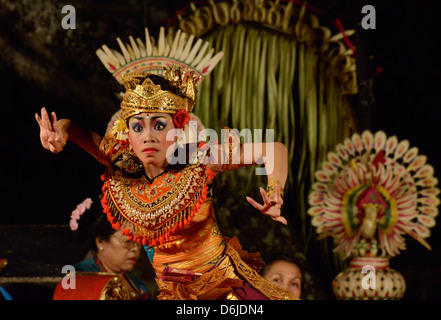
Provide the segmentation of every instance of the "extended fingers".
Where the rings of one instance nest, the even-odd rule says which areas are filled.
[[[247,196],[246,199],[253,207],[260,211],[263,211],[265,208],[265,206],[261,205],[253,199],[252,198]]]
[[[35,118],[40,127],[42,127],[42,121],[40,117],[36,112],[35,114]]]
[[[53,112],[51,113],[52,123],[55,125],[57,122],[57,117],[55,112]]]
[[[265,204],[270,204],[271,202],[267,194],[266,195],[266,191],[261,187],[260,188],[260,192],[264,201]]]
[[[51,116],[52,118],[53,123],[52,126],[55,133],[57,133],[57,140],[60,140],[62,142],[61,140],[63,139],[61,131],[58,125],[58,121],[55,112],[52,112]]]
[[[41,122],[43,126],[46,130],[53,131],[51,120],[50,121],[49,116],[45,108],[42,108],[41,111]]]
[[[273,217],[272,216],[273,220],[283,223],[285,225],[287,225],[288,224],[286,218],[282,217],[284,216],[279,216],[277,217]]]
[[[250,197],[247,196],[246,199],[253,207],[264,214],[269,216],[275,221],[276,221],[280,222],[287,226],[287,220],[283,217],[280,215],[280,211],[279,210],[279,215],[275,214],[271,214],[268,210],[271,205],[267,201],[264,206],[260,204]],[[263,194],[261,191],[262,196],[266,195],[265,191],[263,191]]]

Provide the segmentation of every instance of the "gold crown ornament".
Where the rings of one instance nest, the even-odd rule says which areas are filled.
[[[169,28],[166,35],[165,27],[160,27],[158,39],[151,37],[149,31],[145,27],[145,39],[129,37],[129,43],[124,43],[118,36],[117,41],[121,51],[112,49],[105,45],[96,50],[96,54],[105,67],[119,83],[125,85],[126,93],[121,92],[117,95],[122,98],[121,109],[116,112],[112,118],[113,126],[107,130],[119,140],[126,140],[128,130],[124,120],[140,112],[153,112],[157,111],[175,113],[179,110],[184,110],[190,113],[194,106],[196,90],[201,84],[205,77],[210,73],[223,57],[223,52],[215,53],[214,49],[209,47],[209,43],[200,39],[195,39],[194,35],[188,35],[179,29],[175,31]],[[176,89],[176,93],[162,91],[160,87],[154,85],[151,81],[145,79],[148,74],[162,75]],[[194,114],[190,114],[191,118],[198,120],[198,126],[202,125]]]
[[[134,115],[144,112],[161,112],[174,114],[181,109],[187,112],[191,112],[194,106],[195,97],[196,93],[195,84],[198,80],[198,76],[194,76],[193,70],[172,65],[164,68],[165,73],[164,77],[168,82],[173,90],[162,90],[161,86],[155,84],[151,79],[147,77],[150,74],[142,73],[131,73],[123,75],[121,79],[126,89],[126,92],[121,103],[121,119],[126,120]]]

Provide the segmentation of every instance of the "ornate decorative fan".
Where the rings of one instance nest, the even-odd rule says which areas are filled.
[[[368,130],[360,134],[356,134],[337,145],[335,152],[329,152],[327,159],[322,165],[322,169],[316,171],[315,176],[318,181],[313,184],[308,201],[311,206],[308,212],[312,217],[312,223],[316,228],[320,238],[332,236],[336,245],[335,252],[342,252],[347,258],[353,249],[357,249],[361,242],[378,242],[381,255],[393,256],[406,249],[404,236],[408,234],[430,250],[430,246],[426,240],[430,235],[430,228],[435,225],[435,219],[438,214],[439,197],[438,179],[434,177],[434,168],[428,163],[426,155],[420,155],[417,147],[410,148],[409,140],[399,142],[396,136],[387,137],[383,130],[373,134]]]

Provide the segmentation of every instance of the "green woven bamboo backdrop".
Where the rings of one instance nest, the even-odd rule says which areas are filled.
[[[291,220],[299,218],[301,222],[301,238],[304,242],[305,252],[312,235],[307,214],[307,195],[314,178],[314,173],[329,151],[352,132],[354,128],[354,120],[351,114],[351,109],[346,96],[341,94],[341,86],[328,69],[326,63],[305,43],[298,42],[295,38],[253,25],[237,24],[219,28],[205,38],[218,51],[223,51],[225,56],[210,76],[205,79],[200,90],[195,111],[205,126],[219,130],[225,126],[238,129],[274,129],[275,141],[283,142],[289,149],[290,172],[285,189],[285,202],[290,211],[284,214]],[[247,193],[251,185],[264,185],[266,181],[261,181],[262,177],[255,176],[253,170],[249,170],[249,180],[245,188],[242,179],[240,192]],[[234,174],[227,179],[234,185]]]

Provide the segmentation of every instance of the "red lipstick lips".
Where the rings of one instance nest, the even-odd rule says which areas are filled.
[[[146,148],[143,150],[143,154],[144,153],[148,155],[152,154],[158,151],[157,149],[153,148]]]

